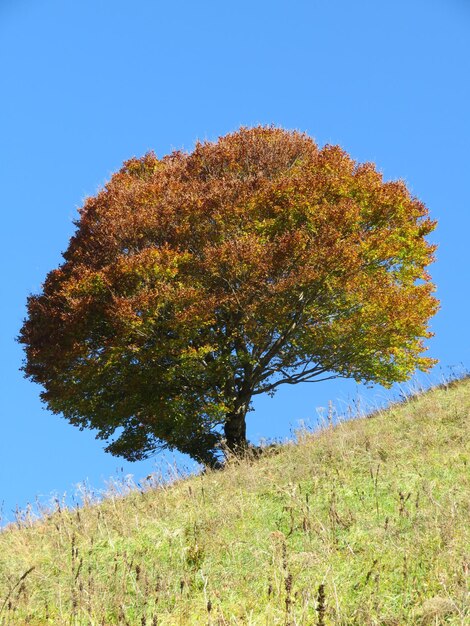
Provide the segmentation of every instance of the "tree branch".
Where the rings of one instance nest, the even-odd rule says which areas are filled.
[[[257,376],[262,373],[265,367],[275,355],[278,350],[282,347],[289,337],[289,336],[296,328],[300,320],[306,303],[303,302],[304,298],[303,290],[299,296],[299,304],[303,304],[301,308],[297,310],[293,321],[283,334],[278,337],[267,351],[264,356],[260,358],[258,363],[253,372],[253,377],[256,381]]]
[[[340,374],[335,374],[319,379],[318,376],[328,371],[328,370],[317,366],[304,372],[300,372],[297,374],[289,375],[270,384],[260,387],[253,392],[253,395],[258,395],[262,393],[268,392],[273,390],[282,384],[289,384],[293,385],[305,382],[321,382],[323,381],[337,378],[341,376]]]

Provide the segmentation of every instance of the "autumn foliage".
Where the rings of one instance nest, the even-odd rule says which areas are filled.
[[[340,147],[328,145],[321,149],[307,135],[268,126],[235,131],[213,143],[198,143],[192,153],[175,152],[159,160],[153,153],[127,161],[98,195],[86,201],[61,266],[48,274],[41,293],[28,298],[28,315],[19,338],[26,348],[25,374],[44,387],[42,398],[53,412],[63,414],[74,426],[97,428],[98,436],[108,441],[107,451],[132,459],[142,458],[162,447],[176,448],[205,463],[215,465],[223,442],[233,451],[246,445],[245,416],[255,395],[275,391],[278,386],[339,376],[386,385],[407,379],[415,369],[427,370],[434,362],[423,356],[423,339],[431,336],[426,325],[438,306],[426,268],[432,260],[433,248],[424,238],[435,228],[423,203],[411,196],[403,181],[385,182],[372,164],[357,164]]]

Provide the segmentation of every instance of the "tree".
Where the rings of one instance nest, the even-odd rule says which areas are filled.
[[[153,153],[127,161],[99,194],[84,203],[62,265],[48,274],[41,293],[28,299],[28,313],[19,338],[26,348],[25,375],[45,387],[41,396],[49,408],[80,428],[97,428],[97,437],[108,440],[107,450],[132,460],[146,457],[161,447],[175,448],[208,465],[217,465],[222,441],[228,449],[240,452],[247,446],[245,418],[255,395],[274,392],[282,384],[295,385],[339,376],[386,385],[407,379],[415,369],[426,370],[435,362],[423,356],[423,340],[431,335],[426,324],[438,307],[426,268],[432,260],[434,248],[425,239],[435,226],[422,202],[411,196],[403,181],[385,182],[372,164],[357,164],[340,147],[328,145],[320,149],[308,135],[271,127],[258,127],[234,132],[213,143],[198,143],[192,153],[175,152],[159,160]]]

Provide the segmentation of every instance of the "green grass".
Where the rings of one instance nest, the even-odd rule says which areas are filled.
[[[470,564],[470,460],[469,433],[470,379],[449,386],[434,390],[368,418],[354,419],[312,435],[302,434],[298,442],[267,453],[255,461],[233,462],[223,471],[187,478],[167,487],[133,492],[125,497],[109,496],[103,503],[55,512],[38,521],[11,525],[0,533],[0,624],[152,625],[207,624],[357,625],[470,624],[468,577]],[[324,592],[325,600],[319,602],[319,591]]]

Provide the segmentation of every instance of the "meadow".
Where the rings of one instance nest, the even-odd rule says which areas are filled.
[[[367,416],[341,421],[331,413],[320,431],[299,433],[296,442],[268,448],[257,458],[230,461],[225,469],[182,478],[166,486],[151,478],[123,494],[117,487],[99,504],[90,497],[77,508],[63,508],[60,503],[37,519],[25,512],[0,532],[0,625],[26,624],[159,626],[196,625],[337,625],[346,626],[461,625],[470,624],[469,591],[470,547],[470,378],[425,392]]]

